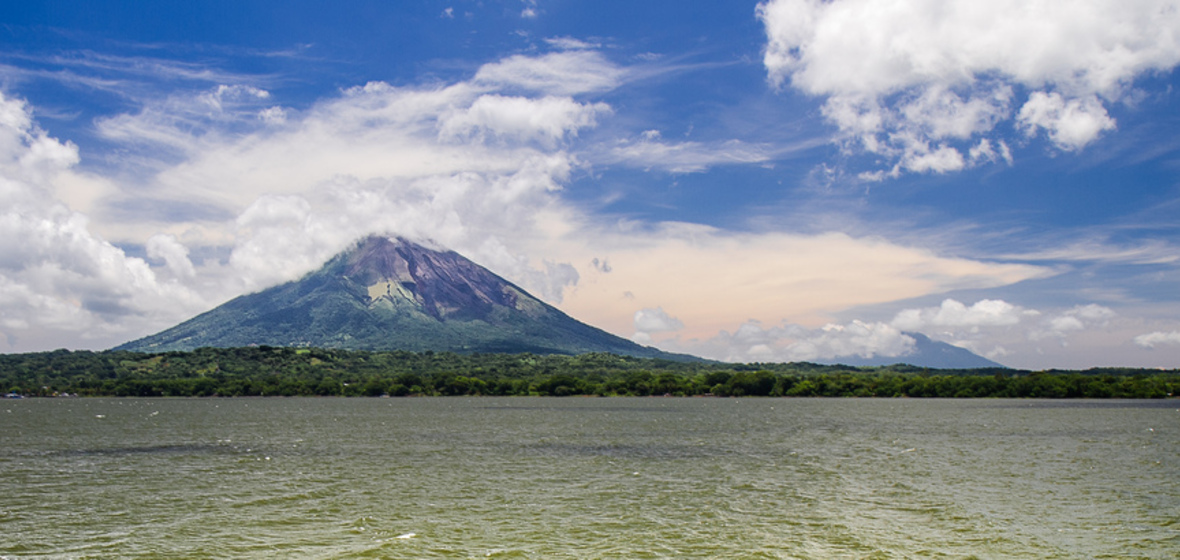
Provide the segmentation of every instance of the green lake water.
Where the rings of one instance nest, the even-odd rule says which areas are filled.
[[[1139,558],[1180,558],[1180,401],[1079,401],[862,399],[526,398],[270,399],[37,399],[0,401],[0,558]]]

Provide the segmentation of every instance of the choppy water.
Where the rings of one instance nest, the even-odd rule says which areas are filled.
[[[0,557],[9,558],[1175,558],[1180,556],[1180,401],[1086,401],[726,399],[445,398],[439,399],[143,399],[25,400],[0,402]]]

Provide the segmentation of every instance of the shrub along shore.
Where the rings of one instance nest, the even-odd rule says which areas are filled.
[[[856,367],[793,363],[734,364],[710,362],[683,362],[595,353],[573,356],[521,354],[469,354],[395,351],[379,352],[261,346],[242,348],[204,348],[189,352],[162,353],[66,351],[0,355],[0,388],[12,396],[129,396],[152,397],[326,396],[446,396],[469,395],[498,396],[734,396],[1008,398],[1169,398],[1180,389],[1180,370],[1152,370],[1128,368],[1098,368],[1080,371],[1027,371],[1002,368],[942,370],[910,366]]]

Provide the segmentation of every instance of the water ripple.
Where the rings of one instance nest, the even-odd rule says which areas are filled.
[[[1063,558],[1096,557],[1176,558],[1180,549],[1180,436],[1174,407],[1115,405],[1049,406],[1023,401],[921,401],[726,399],[522,399],[130,399],[14,402],[13,421],[0,433],[1,557],[130,558],[910,558]]]

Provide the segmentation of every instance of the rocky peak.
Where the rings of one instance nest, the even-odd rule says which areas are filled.
[[[371,236],[360,241],[356,248],[344,254],[344,276],[367,288],[372,304],[378,304],[383,300],[396,304],[400,300],[413,302],[425,313],[437,319],[481,319],[498,306],[518,308],[519,298],[528,298],[523,291],[455,252],[434,250],[401,238]]]

